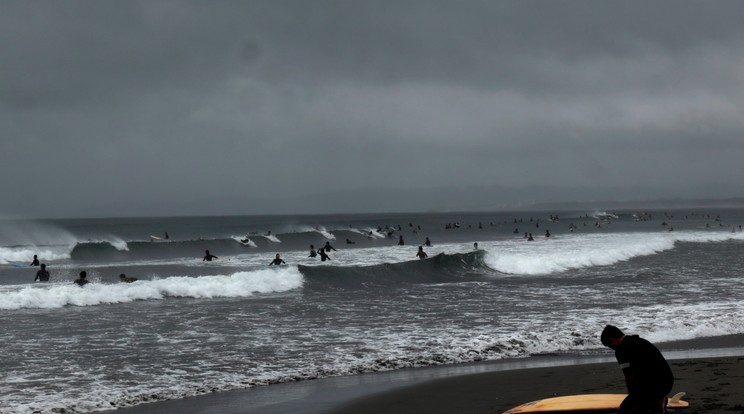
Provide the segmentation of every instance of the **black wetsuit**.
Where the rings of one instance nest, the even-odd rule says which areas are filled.
[[[38,259],[33,259],[32,263],[28,266],[39,266],[40,263]]]
[[[426,259],[428,256],[423,250],[421,251],[419,251],[416,256],[420,259]]]
[[[309,256],[307,256],[312,258],[317,256],[317,251],[316,253],[315,249],[311,249],[310,252]]]
[[[621,405],[621,413],[647,412],[645,410],[658,408],[661,401],[671,392],[674,380],[671,369],[661,353],[652,343],[636,335],[624,337],[622,341],[615,351],[616,358],[625,376],[629,395]]]
[[[278,265],[285,264],[285,261],[279,258],[275,258],[269,265]]]
[[[83,278],[80,278],[76,280],[75,279],[74,283],[82,287],[83,286],[86,284],[90,283],[89,282],[88,280]]]
[[[50,275],[48,271],[44,269],[40,269],[36,274],[34,281],[38,280],[42,282],[48,282],[50,277]]]
[[[211,260],[216,259],[219,257],[209,254],[204,256],[203,261],[213,261]]]
[[[325,248],[322,248],[318,250],[318,253],[321,257],[321,261],[331,260],[329,256],[327,255],[325,250],[323,249]]]

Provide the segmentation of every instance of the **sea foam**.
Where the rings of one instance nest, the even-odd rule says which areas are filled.
[[[716,242],[734,239],[744,240],[744,233],[696,232],[669,232],[660,234],[638,233],[597,234],[572,237],[559,237],[532,242],[524,242],[501,245],[493,249],[488,249],[488,253],[484,259],[486,264],[493,269],[506,274],[525,275],[538,275],[564,272],[573,269],[610,265],[637,257],[646,256],[673,249],[676,242]]]
[[[244,272],[239,272],[229,275],[190,277],[172,277],[156,280],[143,280],[128,284],[114,284],[90,283],[82,288],[70,283],[59,283],[28,285],[0,292],[0,309],[11,310],[25,308],[58,308],[70,305],[75,306],[91,306],[104,304],[132,302],[138,300],[158,300],[170,297],[209,298],[230,297],[247,297],[262,293],[283,292],[299,288],[303,285],[303,277],[295,266],[282,267]]]

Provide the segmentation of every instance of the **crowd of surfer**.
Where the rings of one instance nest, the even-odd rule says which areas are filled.
[[[531,218],[527,220],[515,217],[512,221],[506,220],[497,223],[489,222],[489,227],[514,225],[513,234],[522,234],[520,227],[533,227],[539,230],[542,220]],[[400,233],[404,231],[404,226],[399,225],[379,225],[375,231],[370,229],[365,235],[369,238],[393,238],[396,232]],[[330,251],[339,251],[327,241],[319,249],[310,243],[308,258],[314,258],[319,257],[321,262],[331,261]],[[588,216],[580,217],[583,227],[588,227],[587,220],[594,219],[593,226],[599,228],[612,225],[613,220],[619,218],[617,214],[606,213],[598,217]],[[39,267],[33,282],[47,282],[51,279],[45,263],[40,263],[38,256],[34,254],[32,262],[28,266]],[[483,229],[483,223],[471,224],[464,224],[460,222],[448,222],[443,225],[442,229],[449,230],[465,228],[470,229],[474,228]],[[428,259],[428,255],[423,248],[433,246],[430,239],[427,235],[414,256],[419,259]],[[700,213],[691,213],[694,218],[712,219],[720,227],[724,227],[723,221],[720,216],[713,216]],[[633,221],[653,221],[653,214],[644,212],[632,214]],[[664,218],[660,225],[667,227],[669,232],[675,229],[667,222],[676,219],[673,214],[662,212]],[[89,282],[85,271],[81,271],[78,278],[73,282],[79,286],[83,286]],[[407,228],[412,234],[417,234],[422,230],[421,226],[409,222]],[[122,273],[119,277],[119,283],[131,283],[137,281],[137,278],[129,277]],[[286,265],[278,252],[268,265]],[[206,249],[202,261],[211,262],[219,257],[212,254]],[[535,241],[534,233],[524,230],[522,238],[526,241]],[[551,214],[546,221],[555,225],[560,220],[558,215]],[[576,232],[580,228],[574,222],[570,222],[567,228],[570,233]],[[397,246],[405,246],[406,244],[403,234],[398,234]],[[732,232],[742,232],[742,225],[730,227]],[[250,242],[249,236],[258,233],[250,232],[240,243]],[[552,236],[550,230],[546,228],[544,234],[546,240]],[[346,237],[346,245],[353,245],[357,243]],[[268,237],[273,237],[270,230],[262,235]],[[165,240],[170,239],[169,233],[165,232]],[[474,249],[478,251],[478,243],[474,242]],[[706,228],[711,228],[710,223],[706,223]],[[686,214],[685,219],[690,218]],[[354,228],[350,225],[350,229]]]

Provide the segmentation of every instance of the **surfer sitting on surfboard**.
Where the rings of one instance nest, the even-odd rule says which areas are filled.
[[[666,413],[666,397],[672,390],[674,379],[669,365],[659,350],[648,341],[636,335],[627,336],[618,328],[608,324],[600,335],[602,344],[614,350],[616,358],[624,374],[628,391],[628,395],[620,405],[619,412],[623,414],[644,413]]]

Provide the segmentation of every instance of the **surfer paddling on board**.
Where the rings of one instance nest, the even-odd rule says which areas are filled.
[[[628,395],[621,404],[618,412],[622,414],[661,413],[666,413],[666,397],[672,389],[674,378],[669,365],[659,350],[648,341],[636,335],[627,336],[618,328],[608,324],[600,335],[602,344],[614,350],[616,358],[624,374],[628,391]]]
[[[214,255],[211,254],[209,250],[206,250],[205,253],[205,257],[204,255],[203,261],[211,261],[214,259],[218,259],[218,257]]]
[[[131,277],[127,277],[123,272],[119,277],[120,277],[120,283],[132,283],[138,280],[138,278]]]

